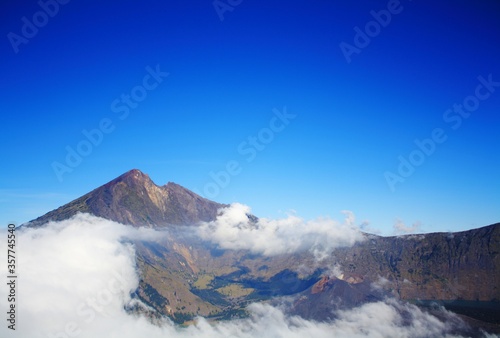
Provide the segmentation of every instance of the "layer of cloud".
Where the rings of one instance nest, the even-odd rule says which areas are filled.
[[[286,315],[281,309],[264,304],[254,304],[249,307],[251,318],[215,323],[210,323],[201,317],[196,324],[185,328],[176,326],[166,319],[154,325],[144,317],[127,313],[124,308],[134,302],[130,295],[138,286],[138,276],[135,263],[135,250],[131,240],[154,240],[167,234],[150,230],[139,230],[88,215],[79,215],[72,219],[58,223],[53,223],[42,229],[28,229],[17,233],[18,278],[17,325],[15,332],[7,329],[5,321],[0,327],[0,336],[5,338],[12,337],[32,338],[65,337],[95,338],[108,337],[132,338],[141,337],[157,338],[164,337],[239,337],[243,338],[258,337],[399,337],[446,337],[450,329],[447,324],[413,306],[390,301],[367,304],[353,310],[338,312],[338,320],[330,323],[320,323]],[[7,290],[5,286],[0,288],[0,303],[2,309],[6,309]],[[6,241],[2,240],[0,246],[0,261],[5,261]],[[313,225],[313,229],[323,229],[323,225],[319,226]],[[6,239],[6,233],[2,232],[1,237]],[[351,242],[348,236],[344,241]],[[278,242],[284,238],[273,239]]]
[[[135,252],[130,240],[134,239],[149,240],[166,234],[146,229],[135,229],[102,219],[87,215],[79,215],[72,219],[58,223],[53,223],[46,227],[38,229],[25,229],[17,232],[17,287],[18,295],[17,300],[19,331],[22,337],[50,337],[49,333],[63,332],[68,328],[68,332],[78,332],[92,326],[97,316],[104,317],[111,316],[116,309],[131,301],[130,294],[137,288],[138,278],[135,268]],[[29,327],[37,328],[37,333],[24,334]],[[6,252],[6,243],[2,242],[2,255]],[[6,290],[2,288],[1,300],[7,299],[3,294]]]
[[[319,259],[324,258],[335,248],[345,246],[352,246],[355,242],[363,240],[363,236],[360,230],[354,225],[355,219],[353,213],[349,211],[342,211],[346,216],[345,222],[341,223],[328,218],[320,218],[306,222],[301,218],[291,214],[287,218],[274,220],[262,218],[256,223],[252,223],[246,216],[251,213],[250,207],[236,203],[224,209],[216,221],[204,224],[199,229],[199,234],[203,239],[212,241],[224,249],[238,250],[242,249],[269,256],[298,252],[309,250]]]

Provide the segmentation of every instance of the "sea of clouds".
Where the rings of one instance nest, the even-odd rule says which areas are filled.
[[[138,286],[139,276],[136,269],[134,240],[161,241],[169,232],[142,228],[138,229],[86,214],[80,214],[61,222],[53,222],[42,228],[24,228],[17,231],[18,284],[17,289],[17,318],[16,331],[8,330],[6,320],[0,327],[0,337],[55,338],[76,337],[84,338],[189,337],[316,337],[448,337],[456,320],[442,321],[414,306],[391,300],[371,303],[349,310],[338,312],[337,319],[331,322],[316,322],[285,314],[282,309],[266,304],[251,304],[248,309],[252,315],[248,318],[214,323],[198,317],[196,323],[185,328],[175,325],[167,319],[154,323],[140,315],[132,314],[124,309],[140,304],[130,296]],[[263,254],[271,255],[322,246],[329,249],[339,245],[351,245],[362,238],[358,230],[352,227],[352,216],[343,223],[337,223],[327,220],[304,221],[294,215],[282,220],[261,220],[251,227],[242,215],[250,211],[246,206],[234,205],[220,215],[218,221],[202,225],[199,235],[227,249],[246,249]],[[7,286],[0,287],[0,304],[6,319],[7,299]],[[6,261],[6,241],[0,241],[0,261]],[[4,229],[0,236],[7,237]]]

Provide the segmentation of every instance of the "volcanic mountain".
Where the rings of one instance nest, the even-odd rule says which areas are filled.
[[[59,221],[70,218],[79,212],[86,213],[121,223],[135,226],[158,227],[163,227],[171,225],[188,225],[215,220],[218,210],[226,205],[208,200],[177,184],[170,182],[163,186],[156,185],[148,176],[137,169],[133,169],[102,186],[26,224],[28,226],[39,226],[51,221]]]
[[[134,169],[77,199],[30,222],[26,226],[32,227],[41,226],[50,221],[60,221],[70,218],[79,212],[89,214],[136,227],[151,227],[170,232],[169,236],[158,241],[139,241],[135,243],[137,268],[140,276],[139,286],[134,295],[161,316],[167,316],[180,324],[197,316],[223,319],[245,315],[245,306],[252,302],[281,300],[290,302],[290,312],[313,320],[326,320],[333,317],[337,309],[354,307],[367,302],[379,301],[388,297],[425,306],[436,303],[463,315],[476,327],[494,332],[500,331],[500,223],[463,232],[382,237],[370,234],[362,234],[363,239],[350,246],[336,248],[325,258],[318,262],[310,251],[268,256],[253,253],[248,250],[226,250],[196,235],[197,224],[216,221],[220,209],[229,206],[208,200],[174,183],[158,186],[145,174]],[[256,217],[247,214],[249,224],[259,222]],[[334,265],[341,273],[331,274]]]

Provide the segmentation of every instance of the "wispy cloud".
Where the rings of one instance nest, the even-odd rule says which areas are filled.
[[[402,220],[398,219],[397,219],[393,227],[394,231],[395,234],[398,235],[413,234],[421,231],[421,223],[418,221],[414,222],[411,226],[407,226]]]

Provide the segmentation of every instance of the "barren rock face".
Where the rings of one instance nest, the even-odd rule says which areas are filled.
[[[402,299],[451,300],[499,301],[500,295],[500,223],[486,227],[457,233],[439,233],[420,235],[410,235],[398,237],[386,237],[370,236],[370,240],[357,244],[351,248],[341,248],[334,253],[342,267],[352,273],[357,273],[373,281],[383,278],[388,281],[387,287],[392,289],[394,293]]]
[[[331,279],[327,276],[323,276],[322,279],[315,284],[313,286],[311,290],[311,294],[315,294],[323,292],[327,286],[330,280]]]
[[[215,220],[218,210],[225,205],[210,201],[176,184],[171,182],[163,186],[157,186],[146,174],[134,169],[79,198],[30,222],[27,226],[38,226],[52,220],[57,221],[66,219],[79,212],[88,213],[114,221],[135,226],[162,227],[170,225],[192,225],[202,221],[210,221]]]

